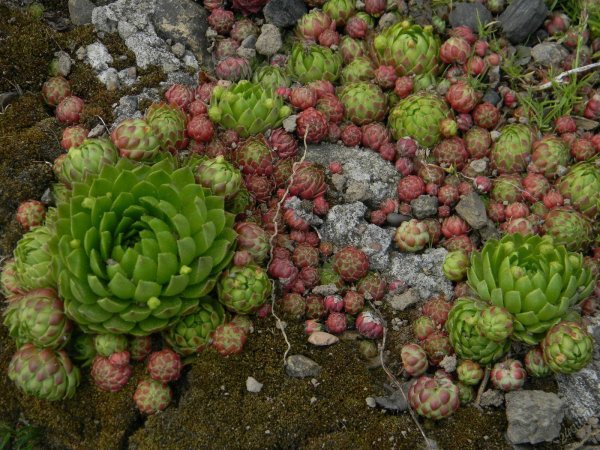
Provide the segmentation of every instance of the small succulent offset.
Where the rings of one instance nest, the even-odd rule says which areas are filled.
[[[86,332],[128,334],[143,336],[164,329],[198,309],[199,298],[212,290],[219,274],[231,261],[236,234],[232,228],[234,216],[224,211],[224,197],[207,195],[203,187],[196,184],[191,167],[176,168],[172,158],[166,158],[155,165],[137,165],[123,158],[115,166],[104,166],[99,174],[74,184],[70,202],[59,203],[55,238],[53,242],[59,276],[59,292],[64,301],[66,314]]]
[[[272,88],[265,88],[260,84],[244,80],[227,88],[218,86],[214,88],[211,99],[211,104],[208,113],[211,120],[228,129],[234,130],[242,137],[246,137],[260,133],[272,128],[277,128],[291,113],[291,108],[283,104],[283,99],[275,94]]]
[[[595,286],[594,277],[589,269],[583,265],[583,255],[569,252],[562,246],[556,246],[550,236],[523,236],[519,234],[508,234],[499,241],[494,239],[488,240],[480,252],[474,252],[471,258],[471,266],[468,272],[468,281],[470,285],[484,301],[506,309],[513,317],[513,338],[532,345],[538,343],[544,336],[547,330],[559,322],[567,314],[568,309],[589,296]]]

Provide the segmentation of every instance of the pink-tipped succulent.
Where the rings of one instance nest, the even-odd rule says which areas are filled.
[[[135,403],[140,412],[147,415],[151,415],[159,412],[165,410],[172,400],[172,391],[169,386],[152,379],[146,379],[139,382],[133,397]]]
[[[371,149],[375,151],[379,151],[380,147],[384,144],[388,143],[390,139],[390,134],[387,128],[383,124],[376,122],[375,122],[361,126],[362,136],[362,142],[363,146]]]
[[[151,353],[152,349],[152,342],[150,336],[143,336],[137,337],[131,337],[128,348],[130,353],[131,359],[134,361],[142,361]]]
[[[360,312],[356,319],[355,325],[360,334],[365,337],[369,339],[379,339],[383,337],[384,329],[384,325],[381,319],[374,314],[371,310],[366,310],[361,312]]]
[[[92,378],[97,387],[105,391],[112,392],[116,392],[122,389],[127,383],[132,373],[133,367],[129,364],[130,356],[128,351],[114,353],[109,357],[105,357],[98,355],[94,359],[91,371]]]
[[[164,384],[169,382],[178,380],[181,374],[182,364],[179,354],[170,349],[166,348],[165,349],[151,353],[148,360],[147,368],[151,378]]]
[[[46,103],[50,106],[56,106],[62,102],[67,97],[71,96],[71,90],[69,82],[65,78],[61,76],[56,76],[58,77],[53,77],[46,81],[42,86],[42,95]]]
[[[226,10],[222,8],[214,8],[208,18],[208,23],[219,35],[227,36],[231,30],[235,22],[235,17],[233,12]]]
[[[291,292],[293,293],[286,293],[280,301],[281,310],[285,316],[296,320],[300,320],[304,317],[306,310],[306,301],[300,294]]]
[[[369,267],[369,260],[367,255],[356,247],[348,246],[338,251],[333,258],[333,270],[340,275],[345,282],[354,282],[359,280],[367,274]]]
[[[43,225],[46,214],[46,212],[44,204],[36,200],[28,200],[20,204],[17,210],[16,217],[17,222],[21,225],[24,231],[27,231],[35,227]]]
[[[449,416],[458,409],[460,403],[459,388],[446,378],[436,379],[425,376],[421,376],[409,389],[408,398],[410,407],[420,415],[427,418],[435,420],[439,420]]]
[[[215,129],[213,124],[211,120],[205,115],[196,115],[189,121],[186,128],[188,136],[196,141],[201,142],[207,143],[211,141],[214,137]]]
[[[403,346],[401,350],[401,358],[403,367],[407,374],[413,377],[419,376],[426,372],[429,366],[427,355],[423,348],[417,344],[411,343]]]
[[[546,363],[543,357],[543,353],[540,347],[536,347],[529,350],[525,356],[524,361],[526,370],[528,374],[534,377],[544,377],[550,375],[552,372],[550,368]]]
[[[308,200],[312,200],[323,195],[327,189],[327,185],[325,179],[325,173],[320,167],[313,163],[309,162],[302,162],[296,166],[295,172],[292,184],[289,187],[290,194]]]
[[[59,122],[66,124],[73,124],[79,122],[84,108],[84,101],[80,98],[74,95],[70,95],[62,99],[56,108],[55,113],[56,117]]]
[[[241,353],[241,352],[246,341],[246,334],[243,329],[237,326],[236,324],[230,322],[221,325],[216,328],[213,335],[212,346],[216,349],[218,353],[224,356]]]
[[[269,140],[269,144],[271,148],[277,155],[280,159],[292,158],[298,153],[298,144],[296,140],[292,135],[288,133],[282,128],[277,128],[270,133]]]
[[[328,124],[326,116],[320,111],[314,108],[310,107],[299,113],[296,120],[296,133],[299,139],[306,139],[306,142],[311,143],[319,143],[326,138],[328,130]]]
[[[344,113],[344,109],[343,105],[339,99],[333,94],[325,93],[319,97],[316,103],[316,109],[325,115],[326,118],[330,123],[329,127],[331,128],[331,123],[338,124],[343,120]],[[343,132],[340,128],[340,139]]]
[[[394,241],[400,250],[406,252],[417,252],[425,248],[431,240],[431,235],[426,223],[415,219],[412,219],[408,221],[402,222],[395,232]]]
[[[453,354],[453,349],[451,345],[447,334],[441,331],[435,331],[422,341],[422,346],[428,356],[430,362],[434,365],[438,365],[445,357]]]
[[[340,334],[344,332],[347,328],[347,321],[346,314],[339,312],[331,312],[328,316],[325,323],[328,331],[333,334]]]
[[[464,81],[459,81],[456,83],[451,85],[446,94],[446,99],[454,110],[460,113],[468,113],[473,110],[481,98],[481,94],[474,89],[471,85]]]
[[[317,95],[315,91],[309,87],[301,86],[296,88],[292,89],[289,100],[292,105],[296,108],[300,110],[305,110],[312,107],[315,107],[317,102]]]
[[[348,147],[354,147],[359,145],[362,141],[362,133],[361,128],[356,125],[352,124],[348,124],[342,128],[341,140],[344,145]]]
[[[73,147],[77,147],[82,144],[85,139],[87,138],[89,131],[87,128],[81,125],[74,125],[64,129],[63,132],[61,142],[61,146],[63,149],[68,150]]]
[[[413,331],[417,339],[421,341],[425,339],[437,329],[437,326],[433,319],[427,316],[419,316],[413,323]]]
[[[410,175],[400,180],[397,186],[397,193],[400,200],[405,202],[409,202],[424,194],[425,192],[425,184],[422,178],[418,176],[414,175]]]
[[[506,392],[520,389],[524,385],[526,377],[526,372],[521,362],[517,360],[508,359],[505,361],[499,362],[494,365],[490,373],[490,379],[495,388],[499,389]]]
[[[398,78],[394,67],[390,66],[382,65],[377,68],[374,72],[374,79],[375,83],[379,85],[383,89],[393,89]]]
[[[456,369],[457,374],[459,381],[465,384],[470,386],[474,386],[478,384],[482,380],[484,375],[484,371],[480,364],[476,362],[469,360],[462,360],[458,365]]]
[[[439,53],[440,59],[446,64],[465,64],[471,53],[471,45],[463,37],[451,37],[441,45]]]

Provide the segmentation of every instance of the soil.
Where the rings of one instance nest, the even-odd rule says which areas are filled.
[[[257,321],[242,354],[225,358],[210,350],[190,361],[181,380],[174,384],[175,401],[164,413],[145,419],[138,412],[131,398],[138,379],[144,376],[144,364],[137,364],[133,378],[121,392],[114,394],[102,392],[90,384],[89,369],[83,369],[82,383],[73,400],[50,403],[23,395],[5,375],[15,345],[0,325],[0,421],[14,427],[20,421],[40,428],[44,449],[187,449],[192,448],[295,449],[384,448],[407,449],[424,448],[424,441],[408,413],[395,414],[366,406],[365,397],[384,395],[390,381],[380,367],[371,369],[359,358],[356,341],[342,341],[332,347],[316,348],[308,344],[301,325],[292,323],[287,330],[292,346],[292,354],[304,354],[324,368],[316,383],[308,379],[294,379],[285,374],[282,361],[286,345],[272,318]],[[19,89],[23,93],[0,114],[0,257],[9,256],[22,233],[13,216],[20,201],[40,198],[55,180],[50,163],[62,152],[59,142],[62,128],[40,96],[41,84],[49,77],[46,68],[57,50],[66,49],[69,53],[98,39],[90,26],[57,32],[45,21],[40,21],[20,11],[0,5],[0,93]],[[481,411],[473,407],[464,407],[448,419],[438,422],[420,420],[426,434],[443,449],[510,449],[503,435],[507,425],[504,411],[500,409]],[[142,72],[142,81],[130,89],[108,92],[85,64],[76,63],[69,77],[74,94],[86,100],[84,124],[93,126],[103,120],[110,124],[112,106],[121,96],[149,86],[156,86],[165,77],[158,68]],[[400,347],[413,338],[410,329],[404,325],[399,332],[391,331],[388,337],[389,365],[397,374]],[[124,55],[118,69],[134,65],[133,56],[116,36],[106,35],[101,39],[113,55]],[[45,4],[54,17],[66,16],[66,1],[52,1]],[[265,385],[260,393],[248,393],[244,382],[251,375]],[[554,381],[537,381],[543,390],[557,390]],[[382,308],[388,323],[393,317],[392,311]],[[403,319],[412,319],[417,311],[400,314]],[[562,448],[557,444],[538,448]]]

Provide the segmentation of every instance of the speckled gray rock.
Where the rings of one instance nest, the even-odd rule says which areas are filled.
[[[87,46],[86,49],[86,57],[85,62],[93,69],[97,72],[105,71],[107,69],[111,66],[113,62],[113,58],[104,44],[98,41]]]
[[[561,425],[564,417],[565,409],[564,401],[555,394],[547,392],[534,390],[522,390],[517,392],[510,392],[506,394],[506,412],[508,423],[507,437],[512,444],[535,444],[554,440],[560,435]]]
[[[278,27],[272,24],[264,24],[261,29],[261,33],[257,39],[255,45],[256,53],[267,56],[271,56],[277,53],[282,46],[282,38]]]
[[[419,197],[411,201],[411,211],[415,218],[419,219],[423,219],[433,217],[437,215],[438,209],[438,198],[428,195],[420,195]]]
[[[353,245],[365,252],[369,256],[370,268],[383,271],[389,264],[389,258],[388,251],[392,243],[393,230],[387,230],[372,224],[367,223],[364,217],[368,208],[361,202],[354,203],[337,205],[331,208],[320,230],[322,240],[333,243],[335,246],[342,247],[349,245]]]
[[[92,16],[92,12],[95,7],[94,3],[89,0],[68,0],[68,7],[70,19],[73,24],[77,26],[86,24],[91,23]]]
[[[455,3],[451,12],[449,15],[449,22],[452,27],[467,26],[477,32],[480,22],[483,26],[492,20],[492,15],[488,9],[482,3]]]
[[[162,38],[167,39],[182,43],[191,49],[198,61],[203,62],[208,62],[210,58],[207,51],[208,45],[206,37],[206,31],[208,27],[206,10],[199,4],[191,0],[156,0],[155,10],[152,19],[158,33]]]
[[[504,393],[498,390],[492,389],[488,389],[483,393],[481,397],[480,406],[485,407],[501,407],[504,403]]]
[[[402,385],[402,391],[399,389],[390,394],[385,396],[381,396],[373,397],[375,402],[376,406],[384,409],[397,412],[406,411],[408,408],[408,404],[406,400],[410,387],[414,382],[407,382]]]
[[[541,26],[549,12],[544,0],[514,0],[498,18],[503,30],[507,37],[514,45],[523,42]]]
[[[341,162],[343,169],[343,175],[339,177],[334,187],[343,195],[346,202],[355,201],[362,201],[373,208],[377,208],[384,199],[396,197],[396,188],[401,176],[389,162],[385,161],[375,152],[361,148],[352,148],[341,145],[324,143],[318,146],[309,146],[305,159],[319,163],[326,167],[333,161]]]
[[[267,3],[263,9],[263,13],[266,21],[278,27],[287,27],[294,26],[298,20],[305,14],[307,13],[307,8],[303,0],[272,0]]]
[[[407,308],[421,301],[420,297],[417,290],[413,288],[411,288],[401,293],[391,293],[386,296],[386,301],[390,304],[391,308],[397,311],[403,311]]]
[[[461,217],[473,228],[477,230],[485,227],[488,221],[485,205],[480,197],[477,193],[473,192],[462,197],[458,204],[456,206],[456,212]]]
[[[582,425],[589,419],[593,417],[600,417],[600,316],[590,316],[590,324],[587,329],[595,339],[594,352],[592,360],[587,367],[576,373],[568,375],[556,375],[559,389],[559,394],[566,400],[567,415],[570,420],[578,426]]]
[[[559,65],[561,62],[569,53],[563,45],[555,42],[543,42],[536,45],[531,49],[531,55],[535,63],[545,67],[550,67]]]
[[[303,355],[292,355],[287,358],[285,366],[286,372],[289,376],[297,378],[318,377],[322,369],[321,366],[309,358]]]
[[[402,280],[410,287],[415,288],[420,298],[425,300],[436,294],[442,294],[450,298],[453,294],[453,290],[452,283],[446,279],[441,269],[445,257],[448,252],[443,248],[433,248],[419,254],[392,252],[390,256],[390,264],[385,273],[392,279],[397,279]]]

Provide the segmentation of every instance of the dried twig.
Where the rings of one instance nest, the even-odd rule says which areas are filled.
[[[274,230],[269,239],[269,244],[270,248],[269,253],[269,260],[267,264],[267,268],[273,260],[273,256],[274,242],[279,231],[277,221],[281,209],[286,200],[289,193],[290,186],[292,185],[296,174],[298,165],[305,161],[307,150],[307,144],[306,139],[310,126],[307,126],[303,139],[304,148],[302,156],[299,162],[294,163],[292,169],[292,173],[283,196],[276,206],[274,217],[272,223],[274,227]],[[275,299],[276,301],[275,281],[271,279],[271,283],[272,287],[271,292],[271,315],[275,318],[277,326],[280,330],[287,345],[287,348],[283,356],[283,361],[285,365],[289,351],[291,350],[291,344],[285,330],[283,321],[279,318],[275,312]]]
[[[478,391],[476,399],[473,405],[480,409],[481,409],[480,404],[481,399],[482,395],[486,388],[489,380],[490,374],[490,367],[486,366],[485,374]]]
[[[585,72],[591,70],[595,68],[600,67],[600,62],[590,64],[586,65],[563,72],[556,77],[550,81],[534,87],[533,88],[534,91],[538,91],[547,89],[551,87],[555,82],[558,83],[562,82],[562,79],[570,75]]]
[[[371,301],[368,302],[370,306],[383,325],[383,336],[381,345],[379,347],[379,357],[382,368],[392,383],[400,392],[408,407],[408,411],[419,431],[423,437],[427,446],[427,449],[434,449],[435,447],[431,443],[430,439],[426,435],[418,420],[417,416],[411,407],[407,397],[403,389],[401,384],[386,365],[383,357],[387,339],[387,323],[379,311]]]

